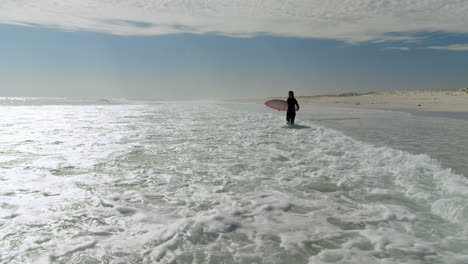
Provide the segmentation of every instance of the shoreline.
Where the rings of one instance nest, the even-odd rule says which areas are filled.
[[[413,111],[430,112],[468,112],[468,87],[463,89],[441,90],[400,90],[377,92],[373,92],[360,94],[356,93],[348,93],[337,95],[296,96],[300,105],[318,105],[351,108],[378,109],[397,109]],[[273,99],[285,99],[285,97],[273,97],[261,99],[259,98],[231,100],[228,101],[259,103],[263,103],[268,100]]]

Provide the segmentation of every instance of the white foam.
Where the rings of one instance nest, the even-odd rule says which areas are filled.
[[[305,122],[300,129],[283,128],[283,115],[230,110],[213,104],[179,103],[165,103],[148,105],[37,107],[4,107],[0,117],[0,142],[0,151],[19,158],[2,160],[0,194],[3,220],[0,227],[3,242],[0,246],[1,260],[44,260],[44,254],[59,262],[106,257],[116,262],[188,262],[199,263],[209,259],[217,262],[264,263],[307,262],[311,263],[348,262],[390,263],[413,262],[455,262],[466,259],[466,245],[468,186],[467,179],[441,167],[438,161],[424,155],[415,155],[385,147],[377,147],[357,141],[336,131]],[[171,109],[171,118],[167,118],[166,109]],[[28,246],[17,241],[30,241]]]

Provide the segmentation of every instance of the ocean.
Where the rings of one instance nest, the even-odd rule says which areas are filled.
[[[390,111],[329,108],[304,106],[298,113],[295,127],[286,126],[284,114],[257,104],[206,102],[143,102],[122,100],[19,99],[2,98],[0,102],[0,262],[5,263],[468,263],[468,184],[466,159],[468,119]]]

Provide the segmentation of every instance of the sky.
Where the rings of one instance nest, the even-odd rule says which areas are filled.
[[[468,0],[330,0],[326,1],[308,0],[96,0],[70,0],[66,1],[46,0],[2,0],[0,4],[0,96],[62,97],[156,99],[205,99],[263,97],[287,95],[287,91],[292,90],[298,95],[332,94],[403,89],[454,89],[468,87]]]

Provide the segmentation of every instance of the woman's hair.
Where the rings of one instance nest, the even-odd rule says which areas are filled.
[[[288,93],[292,95],[292,98],[296,98],[294,96],[294,92],[292,91],[288,91],[290,92]]]

